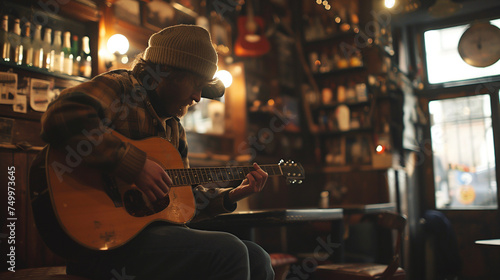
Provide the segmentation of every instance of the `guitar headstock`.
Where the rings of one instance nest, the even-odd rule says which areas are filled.
[[[297,163],[291,160],[286,161],[282,160],[277,164],[280,166],[283,176],[285,176],[288,183],[293,184],[301,184],[303,179],[305,179],[305,173],[304,169],[300,163]]]

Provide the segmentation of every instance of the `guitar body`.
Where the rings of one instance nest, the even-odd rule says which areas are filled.
[[[249,16],[242,16],[238,18],[238,36],[235,45],[234,50],[236,55],[242,57],[256,57],[261,56],[267,53],[270,49],[270,44],[266,37],[265,37],[263,33],[264,25],[264,21],[261,17],[255,16],[247,17]],[[249,21],[257,26],[257,30],[254,32],[249,31],[247,25]]]
[[[109,178],[99,170],[88,167],[81,163],[73,167],[69,164],[63,165],[68,162],[66,152],[49,147],[46,159],[46,173],[53,210],[60,226],[71,239],[89,249],[104,250],[115,248],[129,241],[151,222],[158,221],[165,221],[176,224],[182,224],[191,220],[195,213],[195,203],[191,185],[172,187],[168,195],[168,204],[159,211],[155,211],[155,207],[138,189],[135,185],[129,185],[117,178]],[[135,141],[113,132],[114,135],[144,151],[148,154],[148,158],[155,161],[165,169],[171,169],[184,168],[181,157],[176,148],[167,141],[161,138],[151,138]],[[109,194],[109,190],[116,191],[119,199],[112,199]]]
[[[57,254],[69,259],[83,259],[93,255],[98,250],[109,250],[123,245],[132,239],[152,222],[161,221],[173,224],[185,224],[195,216],[196,208],[192,185],[243,180],[250,171],[254,170],[253,166],[241,166],[198,168],[184,168],[182,159],[176,148],[164,139],[156,137],[140,140],[131,140],[113,130],[111,133],[122,140],[131,144],[147,153],[148,158],[162,166],[173,181],[168,195],[152,203],[134,184],[129,184],[100,170],[86,166],[77,153],[46,146],[33,162],[30,169],[29,182],[29,190],[35,223],[42,238],[50,249]],[[304,168],[298,163],[281,161],[276,165],[260,165],[271,176],[285,176],[290,183],[300,183],[304,177]]]

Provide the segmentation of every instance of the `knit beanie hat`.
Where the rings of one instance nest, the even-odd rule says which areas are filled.
[[[214,48],[208,31],[202,27],[194,25],[186,25],[182,24],[168,27],[156,33],[151,36],[144,54],[144,59],[151,62],[191,71],[208,79],[212,79],[217,69],[217,54]]]

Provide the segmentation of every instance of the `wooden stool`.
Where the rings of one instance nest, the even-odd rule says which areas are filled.
[[[295,256],[287,254],[279,253],[271,253],[270,256],[271,260],[271,264],[275,272],[275,280],[282,280],[286,279],[286,277],[289,271],[290,265],[296,262],[297,262],[297,258]]]
[[[314,273],[314,279],[323,280],[331,279],[340,280],[375,280],[388,279],[401,280],[405,279],[405,271],[399,267],[400,259],[400,254],[402,234],[406,225],[406,218],[398,213],[392,212],[385,212],[377,215],[376,220],[376,224],[384,228],[397,230],[397,235],[396,244],[394,247],[394,251],[393,258],[390,264],[358,263],[331,264],[321,265],[317,267]]]
[[[379,280],[383,279],[404,280],[406,275],[404,270],[402,268],[398,267],[395,272],[391,275],[385,276],[384,273],[388,267],[387,265],[383,265],[367,263],[367,264],[360,263],[358,264],[330,264],[318,266],[317,270],[314,273],[314,279],[318,279],[325,280],[329,279],[336,280],[362,280],[375,279]]]
[[[14,272],[8,271],[0,273],[0,279],[4,280],[19,279],[42,280],[88,280],[87,278],[83,278],[78,276],[66,275],[66,266],[58,266],[56,267],[49,267],[31,268],[21,269]]]

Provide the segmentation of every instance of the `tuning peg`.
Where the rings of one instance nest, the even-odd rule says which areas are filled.
[[[298,184],[302,184],[304,182],[302,180],[298,180],[297,183]]]

